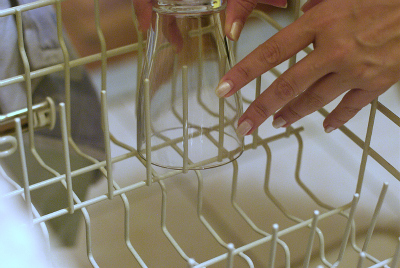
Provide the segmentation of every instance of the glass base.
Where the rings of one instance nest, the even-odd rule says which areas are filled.
[[[153,133],[151,140],[152,149],[151,156],[151,162],[153,165],[169,169],[181,170],[185,169],[192,170],[200,170],[212,168],[224,165],[231,162],[239,157],[243,151],[243,142],[230,134],[225,132],[221,136],[217,130],[202,128],[190,127],[188,129],[187,142],[185,141],[182,128],[167,129],[157,133]],[[140,149],[138,154],[146,161],[146,149]],[[186,147],[187,149],[186,154],[184,148]]]

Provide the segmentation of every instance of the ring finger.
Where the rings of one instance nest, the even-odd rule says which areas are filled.
[[[334,73],[330,73],[319,80],[301,94],[280,109],[274,116],[273,126],[277,128],[282,127],[286,127],[292,124],[298,120],[320,109],[343,93],[349,88],[345,85],[341,85],[338,74]]]

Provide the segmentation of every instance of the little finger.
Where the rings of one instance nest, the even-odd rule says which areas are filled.
[[[329,133],[343,125],[357,114],[360,110],[371,102],[386,90],[376,91],[367,91],[360,89],[353,89],[345,94],[343,98],[337,106],[325,119],[323,124],[325,132]]]
[[[349,88],[344,85],[340,85],[339,79],[340,81],[339,75],[334,72],[323,77],[306,90],[283,107],[274,116],[274,120],[272,124],[275,128],[286,127],[292,124],[298,120],[318,110],[336,98]]]

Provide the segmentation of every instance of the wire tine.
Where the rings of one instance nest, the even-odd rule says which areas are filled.
[[[68,205],[68,210],[70,214],[74,213],[73,187],[72,185],[71,170],[70,157],[68,139],[67,121],[65,104],[64,103],[60,103],[59,105],[60,109],[60,120],[62,139],[64,155],[65,166],[66,184],[67,191]]]
[[[62,19],[62,14],[61,1],[57,0],[55,7],[56,7],[57,27],[57,35],[61,50],[63,55],[64,73],[63,72],[65,83],[64,81],[65,93],[65,101],[64,101],[66,108],[66,114],[67,132],[69,138],[71,135],[71,120],[70,116],[71,112],[71,82],[70,61],[70,57],[64,37],[64,33]]]
[[[277,244],[279,225],[277,224],[273,224],[272,229],[273,227],[272,238],[271,242],[270,255],[269,262],[267,267],[271,268],[275,267],[274,266],[275,261]]]
[[[255,98],[257,98],[261,93],[261,76],[260,76],[256,78],[256,87]],[[253,147],[251,148],[256,149],[258,146],[258,142],[257,138],[258,134],[258,127],[253,133],[253,144],[252,142]]]
[[[311,256],[313,244],[314,239],[316,231],[318,221],[318,217],[320,213],[318,210],[315,210],[313,215],[313,219],[310,231],[310,235],[308,241],[307,249],[305,254],[303,266],[304,268],[308,268]]]
[[[361,252],[359,256],[358,265],[357,263],[357,268],[362,268],[362,266],[366,258],[366,256],[365,252]]]
[[[203,79],[204,75],[203,68],[204,64],[203,49],[203,40],[202,35],[203,37],[203,32],[201,20],[201,19],[200,15],[197,20],[198,20],[198,27],[199,31],[198,42],[198,65],[199,63],[198,70],[198,80],[197,78],[198,86],[198,91],[200,94],[203,84]]]
[[[261,93],[261,76],[258,76],[256,79],[256,91],[255,98],[259,97]]]
[[[189,258],[188,261],[188,265],[187,266],[188,268],[192,268],[197,264],[195,260],[193,258]]]
[[[348,240],[350,235],[351,229],[352,224],[355,213],[356,207],[359,199],[359,195],[360,194],[356,193],[353,198],[347,223],[344,235],[342,241],[340,250],[339,255],[337,260],[332,267],[337,267],[343,258]]]
[[[227,246],[228,252],[227,264],[227,268],[233,268],[234,258],[234,252],[235,248],[233,244],[231,243],[230,242]]]
[[[148,187],[152,184],[152,180],[151,155],[151,138],[152,134],[151,131],[150,100],[150,84],[149,79],[145,79],[144,84],[144,88],[145,114],[145,127],[146,149],[146,172],[147,178],[146,183]]]
[[[367,248],[372,236],[378,217],[379,214],[388,188],[388,184],[386,181],[383,185],[377,204],[372,218],[371,223],[367,232],[366,238],[363,246],[362,251],[365,252],[367,251]]]
[[[33,103],[33,97],[32,81],[30,65],[28,56],[27,52],[25,48],[24,35],[22,15],[21,8],[17,7],[15,10],[16,21],[18,38],[18,47],[23,65],[24,73],[23,77],[25,81],[25,87],[27,99],[28,121],[28,128],[29,148],[35,159],[39,164],[43,168],[55,176],[59,176],[59,173],[47,165],[36,151],[34,139],[34,126]]]
[[[395,251],[391,264],[391,268],[397,268],[399,267],[400,257],[400,237],[399,237],[397,246],[395,250]]]
[[[367,131],[363,148],[363,152],[362,154],[360,167],[356,189],[356,193],[360,193],[363,184],[366,167],[367,160],[369,155],[370,147],[372,136],[376,113],[378,100],[376,98],[373,102],[372,100],[370,114],[368,122]]]
[[[182,87],[183,109],[183,160],[183,173],[187,173],[188,171],[188,161],[189,149],[188,142],[189,137],[188,132],[188,108],[189,110],[188,103],[188,68],[185,64],[182,69]]]
[[[88,212],[86,209],[82,209],[82,214],[84,218],[85,223],[86,237],[86,251],[88,259],[92,266],[95,268],[99,267],[99,266],[94,258],[92,250],[91,231],[90,217]]]
[[[218,160],[216,160],[220,162],[223,160],[224,144],[224,135],[225,115],[225,98],[220,98],[219,101],[219,124],[218,131],[219,135],[218,140]],[[227,59],[227,55],[223,54],[219,60],[219,69],[220,77],[222,77],[226,72]]]
[[[15,123],[17,142],[19,150],[20,159],[22,172],[23,180],[24,195],[25,199],[25,203],[27,210],[30,224],[33,224],[33,217],[32,210],[31,197],[29,187],[28,169],[27,168],[25,152],[23,139],[21,122],[20,118],[16,118],[14,121]]]
[[[158,183],[161,189],[162,193],[162,197],[161,218],[161,228],[164,234],[171,244],[182,258],[187,261],[188,261],[189,258],[179,244],[174,238],[170,232],[169,231],[166,224],[167,212],[167,192],[166,187],[163,181],[159,180]]]
[[[94,0],[95,20],[95,25],[97,36],[99,39],[101,51],[101,91],[106,90],[107,85],[106,81],[107,73],[107,53],[105,37],[101,28],[100,18],[99,1],[100,0]]]
[[[136,85],[138,89],[140,85],[142,69],[144,45],[143,34],[140,30],[138,21],[133,4],[133,0],[131,3],[131,13],[134,26],[136,31],[137,37],[138,52],[137,55],[137,67],[136,80],[137,84]],[[137,94],[140,91],[136,90]]]
[[[203,192],[203,178],[202,174],[199,170],[195,170],[195,173],[198,179],[198,194],[197,203],[197,213],[199,218],[202,223],[215,239],[222,246],[227,248],[227,245],[217,233],[210,225],[202,214]],[[253,263],[252,263],[251,259],[242,252],[241,251],[238,255],[248,263],[249,267],[254,267]],[[237,165],[236,161],[233,161],[234,169],[234,173],[235,173],[234,177],[237,177]]]
[[[121,198],[124,205],[124,227],[125,233],[124,231],[125,242],[128,249],[133,256],[137,261],[141,267],[146,268],[147,268],[147,266],[136,250],[134,248],[130,240],[130,207],[128,199],[125,194],[121,194]],[[119,188],[119,187],[116,183],[116,187]]]
[[[114,182],[112,172],[112,161],[110,143],[110,137],[109,126],[108,115],[107,94],[105,90],[101,90],[101,96],[102,118],[105,148],[106,158],[107,177],[108,187],[108,198],[112,200],[114,193]]]
[[[17,8],[15,15],[17,28],[18,38],[18,46],[20,54],[24,69],[25,86],[27,98],[28,121],[28,125],[29,141],[30,149],[33,150],[34,148],[34,135],[33,130],[34,122],[32,108],[33,104],[32,99],[32,86],[31,73],[29,61],[26,50],[24,46],[25,45],[24,41],[23,24],[22,16],[20,8]]]
[[[225,104],[225,100],[224,98],[220,98],[219,101],[219,130],[218,149],[218,160],[220,163],[223,159],[224,145],[224,117],[225,117],[224,113],[225,107],[224,109]]]

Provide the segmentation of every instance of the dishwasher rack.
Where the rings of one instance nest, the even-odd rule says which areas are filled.
[[[130,208],[131,204],[126,195],[145,187],[160,186],[162,199],[161,214],[161,230],[188,267],[213,267],[218,264],[227,267],[255,267],[249,251],[263,245],[269,245],[269,249],[266,267],[276,267],[279,258],[284,267],[291,267],[291,249],[285,242],[285,237],[302,230],[308,233],[305,244],[301,267],[311,267],[310,260],[314,258],[321,259],[317,267],[350,267],[342,263],[344,256],[350,252],[358,256],[356,267],[400,267],[400,240],[392,247],[382,243],[388,257],[379,260],[368,248],[373,237],[375,227],[389,187],[388,183],[384,183],[379,196],[374,200],[375,208],[370,208],[373,214],[366,230],[361,230],[364,238],[361,248],[355,238],[360,234],[357,228],[355,216],[363,185],[367,160],[372,159],[382,167],[399,183],[400,179],[400,171],[370,146],[377,112],[390,120],[390,124],[400,127],[400,117],[377,100],[371,102],[370,113],[365,138],[361,138],[344,125],[339,131],[362,150],[356,189],[351,201],[338,207],[325,203],[301,180],[300,169],[302,164],[303,144],[302,132],[305,127],[289,127],[284,131],[274,135],[265,137],[261,130],[253,132],[251,141],[247,140],[244,150],[248,151],[261,148],[266,153],[265,166],[265,182],[263,191],[268,199],[290,223],[281,228],[280,223],[273,224],[271,232],[259,227],[253,217],[246,213],[247,209],[241,205],[237,197],[239,191],[238,184],[238,160],[227,166],[232,174],[231,205],[236,212],[254,232],[262,237],[236,247],[228,238],[221,236],[203,214],[203,175],[201,171],[193,171],[197,181],[197,209],[198,219],[219,245],[225,248],[225,253],[218,254],[202,262],[197,262],[197,258],[188,254],[169,230],[166,220],[167,214],[167,191],[165,183],[176,176],[187,176],[181,170],[161,171],[152,167],[150,163],[141,159],[135,148],[118,139],[109,132],[109,125],[106,81],[108,58],[133,52],[137,52],[138,65],[137,80],[139,84],[145,41],[137,26],[134,10],[132,6],[132,15],[136,28],[139,41],[134,44],[108,50],[100,25],[99,0],[95,0],[95,21],[98,37],[101,43],[101,53],[71,60],[67,51],[62,26],[61,0],[39,0],[29,4],[18,6],[0,11],[0,17],[15,16],[18,33],[19,52],[23,61],[24,71],[21,75],[0,80],[0,87],[23,82],[27,93],[28,108],[15,114],[4,115],[1,120],[9,125],[14,122],[13,134],[3,133],[2,144],[8,145],[9,149],[2,151],[0,157],[5,158],[12,154],[19,153],[23,184],[19,185],[7,177],[8,182],[16,189],[7,193],[2,198],[19,198],[24,200],[32,225],[39,226],[47,243],[49,253],[51,253],[51,235],[46,226],[46,222],[67,214],[82,213],[85,223],[87,257],[93,267],[99,267],[92,249],[92,242],[89,206],[106,203],[115,198],[121,198],[124,208],[124,234],[126,246],[136,261],[137,267],[148,267],[140,252],[135,249],[135,238],[131,237]],[[38,106],[32,104],[32,80],[51,73],[60,72],[68,79],[72,68],[90,63],[101,60],[102,88],[101,92],[102,126],[104,132],[105,160],[98,160],[82,151],[72,138],[70,132],[70,110],[75,108],[68,101],[60,104],[57,108],[61,125],[65,172],[59,173],[41,159],[40,155],[36,153],[34,138],[37,127],[50,126],[54,124],[56,109],[50,100]],[[48,5],[55,5],[60,46],[63,50],[65,62],[33,71],[27,60],[22,31],[21,13]],[[312,211],[312,217],[303,219],[292,214],[275,194],[270,185],[270,172],[272,165],[272,151],[270,147],[273,142],[293,137],[297,145],[295,175],[297,184],[320,209]],[[31,201],[31,192],[61,183],[65,188],[65,195],[68,201],[69,206],[41,216]],[[80,200],[74,191],[75,176],[84,175],[95,170],[100,170],[108,186],[107,193],[85,200]],[[126,186],[119,186],[113,176],[112,165],[129,158],[138,159],[146,169],[146,176],[139,181]],[[345,219],[345,225],[340,231],[334,230],[342,238],[334,261],[328,259],[325,254],[324,237],[327,233],[320,228],[319,223],[336,217]],[[53,178],[33,184],[29,183],[25,154],[27,150],[31,151],[38,163],[51,174]],[[84,157],[92,163],[78,170],[71,170],[70,155],[71,150]],[[283,27],[267,14],[255,10],[252,16],[278,30]],[[111,143],[126,151],[118,156],[111,156]],[[30,148],[24,148],[23,130],[27,130],[30,140]],[[294,1],[293,17],[299,16],[300,1]],[[261,78],[257,78],[255,96],[261,92]],[[282,72],[276,68],[268,73],[276,77]],[[319,113],[326,117],[328,111],[322,108]],[[297,61],[295,57],[288,62],[289,66]],[[252,99],[245,97],[244,101],[248,104]],[[242,266],[236,266],[240,257]],[[279,247],[283,253],[277,257]],[[308,48],[303,52],[308,53],[312,50]],[[67,83],[66,94],[69,94]]]

